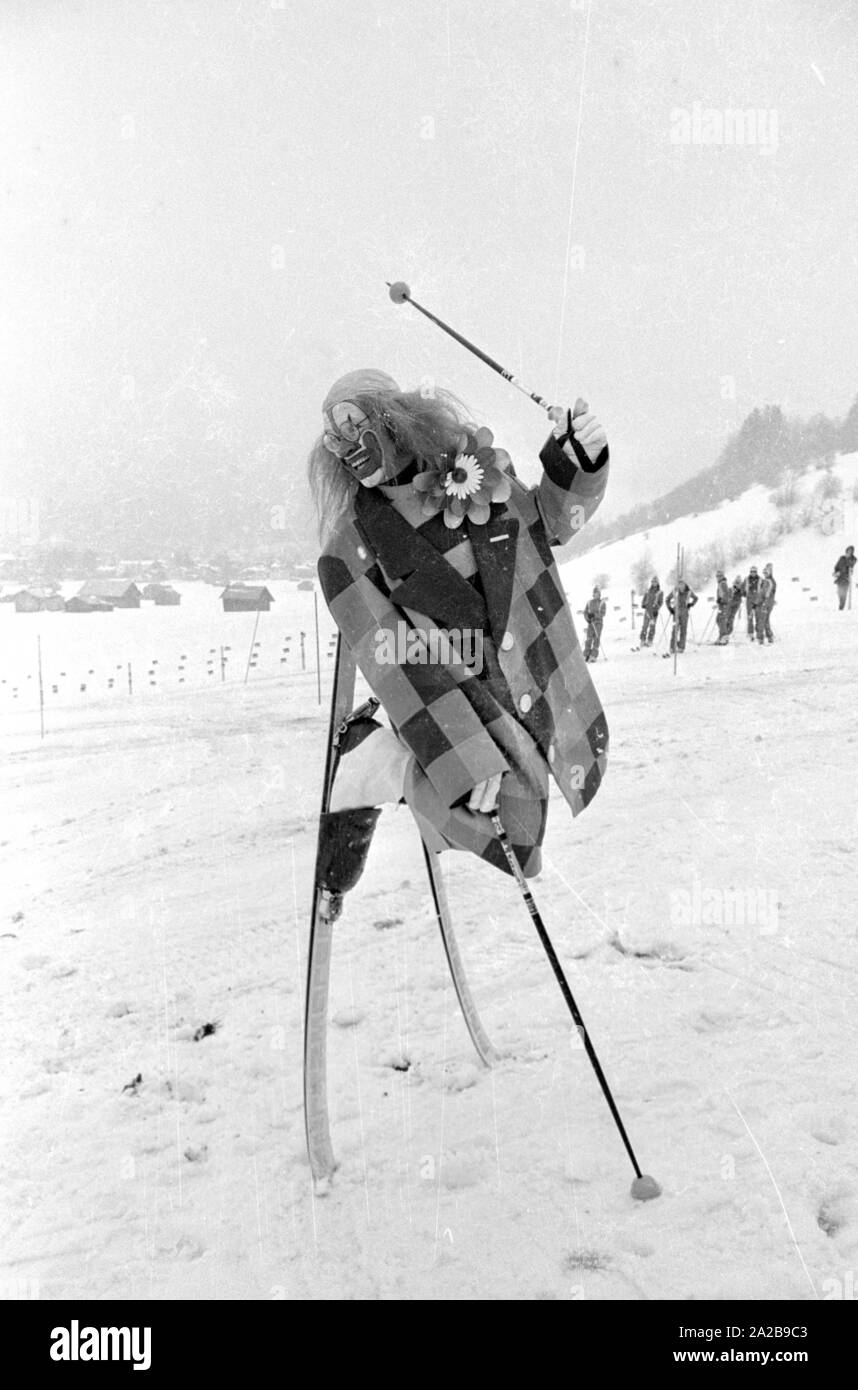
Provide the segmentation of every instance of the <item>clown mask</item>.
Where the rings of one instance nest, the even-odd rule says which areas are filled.
[[[372,422],[364,410],[356,402],[345,400],[336,402],[323,412],[324,430],[323,440],[326,448],[340,460],[354,477],[365,487],[374,487],[393,476],[395,452],[393,442],[384,428]]]

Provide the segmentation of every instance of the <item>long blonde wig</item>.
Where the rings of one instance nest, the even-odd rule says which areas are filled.
[[[353,400],[367,415],[373,427],[381,427],[391,436],[395,452],[391,479],[410,461],[415,460],[419,470],[456,446],[463,431],[473,432],[476,428],[462,403],[449,392],[437,390],[430,396],[424,396],[420,391],[356,394]],[[346,467],[325,445],[321,435],[312,448],[308,460],[308,477],[317,513],[320,542],[324,545],[343,513],[349,509],[359,484]]]

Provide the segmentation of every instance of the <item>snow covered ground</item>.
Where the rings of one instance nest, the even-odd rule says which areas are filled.
[[[315,606],[313,592],[299,590],[293,581],[272,581],[268,586],[275,603],[267,613],[223,613],[219,588],[199,582],[174,584],[183,598],[180,607],[158,607],[146,600],[139,609],[83,614],[49,612],[18,614],[11,603],[0,603],[0,713],[13,715],[38,708],[38,639],[41,643],[44,696],[49,725],[52,710],[127,700],[129,666],[133,696],[220,683],[222,675],[226,682],[277,678],[316,668],[315,614],[318,608],[320,655],[323,672],[330,666],[330,638],[336,631],[320,594]],[[63,596],[69,598],[81,587],[76,581],[62,585]],[[9,582],[3,586],[5,593],[15,593],[22,585]]]
[[[490,1073],[479,1068],[455,1002],[432,913],[416,832],[405,809],[384,812],[366,873],[335,931],[329,1058],[332,1134],[340,1166],[329,1196],[314,1197],[305,1156],[301,1096],[302,989],[326,712],[316,704],[315,674],[294,662],[248,683],[207,679],[55,704],[42,743],[32,698],[4,713],[0,946],[4,1065],[0,1076],[1,1286],[50,1298],[662,1299],[850,1297],[858,1264],[855,1028],[858,969],[855,914],[858,612],[836,613],[830,569],[848,537],[798,533],[770,554],[780,581],[775,647],[691,645],[674,678],[671,662],[631,651],[625,578],[640,541],[571,561],[565,571],[575,609],[584,605],[594,565],[625,586],[610,608],[604,659],[594,671],[613,733],[609,775],[591,808],[573,824],[559,796],[552,805],[543,874],[532,884],[644,1168],[664,1186],[661,1200],[639,1205],[628,1196],[632,1171],[523,905],[508,880],[466,857],[444,856],[460,945],[485,1025],[506,1059]],[[45,626],[96,622],[115,636],[145,614],[36,617]],[[103,661],[127,659],[117,639],[102,646]],[[212,647],[211,627],[199,625],[197,646]],[[3,614],[9,632],[34,619]]]

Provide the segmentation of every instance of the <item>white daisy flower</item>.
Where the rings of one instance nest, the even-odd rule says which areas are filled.
[[[473,455],[467,454],[461,454],[456,458],[454,466],[447,475],[444,486],[447,495],[464,501],[478,491],[483,481],[484,471]]]

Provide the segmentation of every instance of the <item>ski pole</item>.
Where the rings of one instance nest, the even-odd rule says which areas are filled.
[[[672,637],[671,641],[671,651],[673,658],[673,673],[675,678],[677,673],[680,630],[680,596],[679,583],[681,575],[680,547],[677,543],[676,581],[674,590],[675,596]]]
[[[552,408],[549,402],[523,384],[520,379],[443,321],[438,318],[412,298],[409,286],[404,282],[385,282],[388,286],[391,300],[395,303],[400,304],[407,301],[419,312],[472,353],[511,384],[526,395],[547,412]]]
[[[704,643],[708,631],[715,615],[715,609],[713,608],[706,623],[700,639],[696,644],[698,647]]]
[[[667,633],[670,627],[670,620],[668,614],[665,614],[664,619],[662,623],[661,632],[655,644],[655,653],[657,654],[660,650],[664,642]]]
[[[569,985],[521,868],[513,852],[498,813],[494,812],[491,817],[501,847],[515,879],[573,1019],[636,1174],[630,1193],[637,1200],[645,1201],[660,1195],[661,1189],[653,1178],[642,1173],[600,1063]]]

